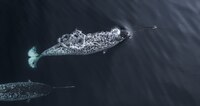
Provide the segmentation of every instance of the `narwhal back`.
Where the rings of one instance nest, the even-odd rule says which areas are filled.
[[[0,101],[12,101],[25,100],[39,97],[48,95],[52,90],[52,87],[51,87],[47,85],[42,83],[30,82],[15,82],[17,83],[13,83],[1,84],[0,87]]]

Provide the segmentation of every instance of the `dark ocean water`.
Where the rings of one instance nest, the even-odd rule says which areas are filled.
[[[0,38],[0,54],[1,58],[0,77],[0,83],[14,82],[31,80],[35,82],[40,82],[55,86],[76,85],[75,89],[65,89],[53,91],[49,96],[33,99],[29,104],[24,101],[18,102],[0,102],[0,106],[94,106],[200,106],[200,48],[200,29],[199,25],[200,19],[200,1],[198,0],[141,0],[47,0],[43,1],[37,0],[0,0]],[[134,32],[141,26],[153,26],[158,25],[158,30],[145,30],[137,32],[132,39],[129,39],[108,51],[105,55],[101,53],[85,56],[68,56],[46,57],[40,60],[36,69],[32,69],[28,66],[27,59],[28,59],[27,52],[33,46],[37,46],[39,53],[57,43],[57,38],[66,33],[70,33],[77,28],[81,30],[85,33],[100,31],[107,31],[116,26],[125,27]]]

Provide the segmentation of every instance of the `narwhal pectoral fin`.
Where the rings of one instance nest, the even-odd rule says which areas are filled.
[[[26,102],[29,103],[30,103],[31,99],[27,99]]]
[[[103,50],[103,54],[106,54],[107,50]]]

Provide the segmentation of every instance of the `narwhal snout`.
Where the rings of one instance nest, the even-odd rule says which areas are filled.
[[[132,36],[130,32],[128,30],[122,29],[124,30],[121,30],[120,36],[124,38],[130,38]]]

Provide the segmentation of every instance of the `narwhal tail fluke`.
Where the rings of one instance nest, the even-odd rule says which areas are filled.
[[[29,57],[28,62],[30,66],[30,67],[35,68],[37,65],[37,63],[41,56],[37,53],[36,48],[35,46],[33,47],[28,51],[28,55]]]

